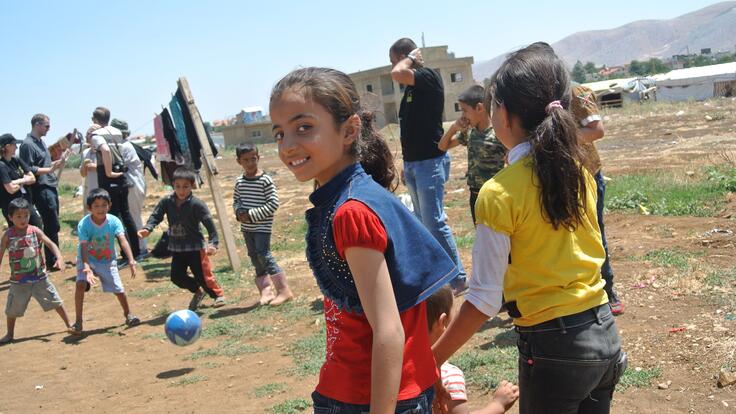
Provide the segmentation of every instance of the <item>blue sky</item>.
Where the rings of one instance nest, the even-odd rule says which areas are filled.
[[[553,42],[577,31],[613,28],[635,20],[672,18],[716,2],[707,0],[633,1],[600,2],[567,0],[494,2],[490,1],[437,1],[407,2],[378,0],[368,1],[265,1],[261,2],[215,1],[65,1],[3,0],[0,20],[0,133],[9,132],[22,139],[30,129],[30,117],[39,111],[51,116],[51,137],[58,137],[74,128],[86,129],[95,106],[107,106],[115,117],[127,120],[134,133],[152,133],[152,118],[170,98],[179,76],[187,76],[199,109],[206,121],[236,114],[242,107],[258,105],[267,109],[269,90],[280,77],[296,67],[318,65],[351,72],[388,64],[388,48],[395,39],[409,36],[419,43],[423,31],[427,46],[445,44],[458,56],[474,56],[478,62],[538,40]]]

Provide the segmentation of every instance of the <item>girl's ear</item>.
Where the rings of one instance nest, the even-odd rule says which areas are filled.
[[[360,133],[361,127],[361,122],[360,118],[357,114],[353,114],[344,122],[342,127],[343,137],[346,145],[350,145],[357,140]]]

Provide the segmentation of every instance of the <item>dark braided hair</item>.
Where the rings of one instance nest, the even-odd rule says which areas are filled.
[[[486,97],[487,108],[491,108],[491,103],[502,104],[510,115],[517,116],[530,137],[532,163],[536,178],[539,182],[541,202],[544,216],[556,229],[561,226],[573,231],[585,215],[586,183],[583,167],[579,161],[582,157],[578,144],[576,123],[568,110],[570,103],[570,83],[568,70],[549,45],[540,41],[511,54],[493,76]],[[555,101],[559,101],[559,105],[549,105]]]

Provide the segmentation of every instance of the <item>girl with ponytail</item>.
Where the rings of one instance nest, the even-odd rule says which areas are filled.
[[[627,365],[599,270],[605,258],[596,212],[596,184],[580,161],[575,122],[569,110],[570,84],[567,68],[547,43],[535,43],[510,55],[493,76],[487,92],[486,107],[491,109],[492,124],[498,138],[509,151],[508,166],[483,185],[475,208],[478,224],[473,252],[474,274],[459,314],[433,348],[438,364],[446,360],[504,305],[513,319],[518,333],[520,413],[608,413],[615,385]]]
[[[305,68],[293,71],[275,85],[270,98],[270,113],[281,160],[299,181],[316,180],[317,187],[310,197],[313,208],[307,210],[307,257],[318,285],[323,294],[326,331],[326,356],[313,397],[315,412],[363,413],[430,412],[437,372],[428,337],[425,299],[456,276],[458,271],[450,258],[432,236],[390,191],[394,189],[397,175],[390,149],[373,126],[373,115],[363,110],[355,85],[345,73],[325,68]]]

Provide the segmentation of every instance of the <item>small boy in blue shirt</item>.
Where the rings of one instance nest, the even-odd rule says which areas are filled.
[[[86,199],[86,203],[90,213],[79,222],[77,230],[80,243],[77,270],[75,297],[76,320],[71,329],[72,333],[78,335],[82,334],[83,310],[84,293],[94,286],[101,282],[103,292],[110,292],[115,294],[123,310],[126,325],[131,327],[140,324],[140,320],[131,313],[119,272],[116,260],[117,254],[114,239],[118,239],[122,249],[128,259],[131,272],[131,278],[135,278],[137,273],[137,264],[131,250],[122,222],[115,216],[108,214],[111,204],[111,198],[106,190],[99,188],[91,191]]]

